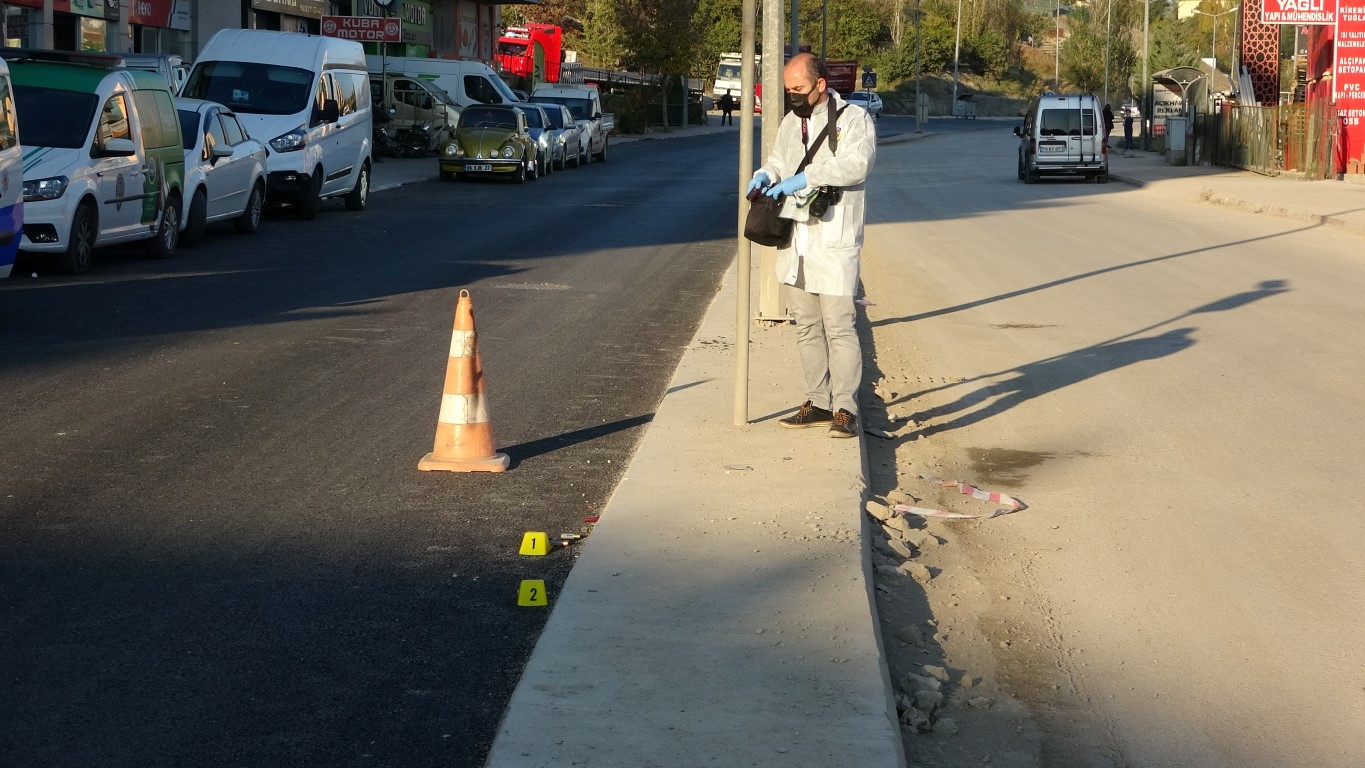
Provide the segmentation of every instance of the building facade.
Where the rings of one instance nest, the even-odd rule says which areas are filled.
[[[501,4],[476,0],[394,0],[386,9],[374,0],[0,0],[6,46],[78,51],[174,53],[191,61],[211,36],[220,29],[264,29],[319,34],[324,15],[394,17],[403,19],[403,42],[388,45],[388,55],[399,56],[477,59],[492,62],[496,40],[501,30]],[[378,53],[377,44],[366,44],[371,53]]]

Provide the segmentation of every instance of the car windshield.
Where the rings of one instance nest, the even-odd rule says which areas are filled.
[[[526,55],[529,47],[527,43],[503,42],[499,42],[497,53],[501,55],[520,56]]]
[[[85,146],[98,104],[98,96],[94,94],[27,86],[15,85],[13,89],[16,115],[21,138],[26,145],[60,148],[80,148]]]
[[[853,92],[847,98],[847,100],[854,101],[868,101],[870,97],[866,92]]]
[[[1066,109],[1044,109],[1041,114],[1039,135],[1044,136],[1069,136],[1094,135],[1095,129],[1094,110]]]
[[[513,129],[517,127],[514,113],[509,109],[499,109],[471,107],[466,109],[462,114],[460,120],[460,127],[485,128],[496,128]]]
[[[554,130],[560,130],[565,128],[565,122],[563,118],[563,111],[556,106],[555,108],[548,108],[544,110],[547,117],[549,127]]]
[[[306,109],[313,98],[313,74],[306,69],[249,62],[223,61],[208,61],[195,66],[181,93],[185,97],[217,102],[229,106],[233,111],[244,113],[287,115],[296,114]]]
[[[200,124],[199,113],[194,110],[188,110],[180,109],[178,113],[184,148],[188,151],[197,146]]]
[[[522,110],[526,117],[528,126],[532,128],[544,128],[541,116],[543,114],[540,110],[532,108],[528,108]]]
[[[559,104],[568,107],[575,120],[586,120],[591,118],[591,100],[586,98],[579,98],[548,96],[538,96],[533,99],[543,103]]]

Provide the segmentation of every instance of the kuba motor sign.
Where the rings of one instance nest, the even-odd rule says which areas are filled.
[[[1330,25],[1336,23],[1337,11],[1337,0],[1265,0],[1262,12],[1262,23],[1284,25]]]
[[[402,41],[401,30],[401,19],[395,18],[337,16],[323,16],[321,25],[322,35],[365,42],[397,43]]]

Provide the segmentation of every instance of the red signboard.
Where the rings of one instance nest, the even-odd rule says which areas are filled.
[[[1261,18],[1263,24],[1274,25],[1325,25],[1336,24],[1338,0],[1264,0]]]
[[[321,29],[323,35],[363,42],[396,43],[402,42],[401,19],[395,18],[341,16],[322,16]]]
[[[1361,159],[1365,149],[1365,0],[1342,0],[1335,35],[1335,64],[1332,80],[1338,116],[1341,122],[1339,158],[1343,167],[1347,161]]]

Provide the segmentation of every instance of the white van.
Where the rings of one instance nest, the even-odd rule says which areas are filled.
[[[380,73],[386,69],[389,74],[402,74],[431,82],[448,94],[455,104],[462,108],[477,104],[518,103],[518,98],[487,64],[477,61],[388,56],[386,65],[384,58],[377,56],[367,56],[369,72]]]
[[[252,137],[264,142],[268,149],[268,200],[294,204],[300,219],[314,219],[322,199],[343,195],[347,209],[357,211],[365,208],[370,187],[372,124],[371,98],[362,45],[354,41],[295,33],[258,30],[221,30],[204,47],[180,94],[185,97],[222,103],[235,113]]]
[[[21,149],[8,68],[4,61],[0,59],[0,278],[8,277],[14,264],[22,235],[23,213],[22,191],[23,187]]]
[[[1036,97],[1030,104],[1023,125],[1014,127],[1014,135],[1020,137],[1018,156],[1018,178],[1026,183],[1033,183],[1043,176],[1081,176],[1102,183],[1109,181],[1108,146],[1104,136],[1103,106],[1094,94],[1064,95],[1046,93]]]

